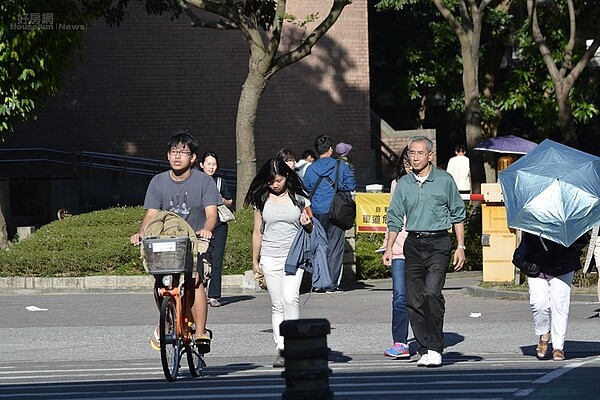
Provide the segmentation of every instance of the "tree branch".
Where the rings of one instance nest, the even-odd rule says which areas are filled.
[[[297,48],[275,59],[272,67],[267,74],[268,78],[283,68],[298,61],[311,54],[312,47],[316,44],[325,33],[330,29],[340,16],[343,9],[348,5],[352,3],[352,0],[334,0],[332,7],[328,15]]]
[[[188,3],[184,0],[178,0],[178,3],[184,12],[189,16],[192,21],[192,27],[198,27],[216,29],[239,29],[237,25],[232,22],[227,20],[211,21],[207,21],[198,17],[188,5]]]
[[[466,31],[456,19],[452,12],[446,7],[445,3],[441,0],[433,0],[434,4],[443,17],[447,22],[451,28],[455,33],[457,37],[463,46],[468,45],[468,40]],[[460,6],[464,7],[464,3],[462,1]],[[463,11],[466,13],[466,10]]]
[[[547,45],[544,37],[540,29],[537,14],[537,6],[534,0],[527,0],[527,9],[530,21],[532,31],[532,35],[552,78],[555,84],[556,85],[559,74],[558,70],[555,64],[551,53]]]
[[[278,49],[280,44],[284,21],[284,16],[286,8],[286,0],[278,0],[277,2],[275,18],[273,22],[273,26],[271,31],[272,35],[268,45],[266,49],[266,55],[268,58],[269,67],[277,54]]]
[[[224,24],[218,28],[224,29],[224,28],[231,29],[232,26],[240,30],[245,36],[249,46],[251,54],[264,54],[265,50],[265,45],[261,36],[260,31],[257,25],[253,23],[250,19],[241,14],[239,10],[232,0],[226,0],[224,5],[222,1],[202,0],[177,0],[181,3],[187,3],[197,8],[220,16],[228,20],[213,24]],[[213,28],[218,27],[209,23],[201,24],[198,17],[198,25],[192,25]],[[197,18],[192,12],[192,19]]]
[[[576,38],[576,21],[575,12],[572,0],[568,0],[567,2],[569,14],[569,39],[566,47],[564,56],[563,60],[559,74],[564,77],[572,66],[572,62],[573,50],[575,46]]]
[[[589,63],[591,59],[594,55],[600,46],[600,37],[594,38],[594,40],[588,49],[587,49],[578,62],[573,68],[566,78],[565,81],[565,86],[570,89],[573,85],[574,87],[575,82]]]
[[[196,0],[177,0],[180,6],[192,20],[192,26],[197,27],[202,27],[216,29],[240,29],[240,16],[236,11],[235,7],[229,2],[225,5],[219,3],[214,1]],[[216,15],[222,16],[226,20],[212,21],[207,21],[198,17],[188,5],[189,4],[199,9],[207,11]]]

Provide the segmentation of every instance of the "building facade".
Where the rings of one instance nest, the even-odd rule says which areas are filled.
[[[59,95],[51,99],[39,118],[19,128],[0,144],[0,150],[40,148],[74,153],[89,152],[166,161],[166,141],[176,130],[187,129],[200,141],[200,151],[214,151],[219,153],[221,168],[236,170],[235,123],[240,92],[247,73],[248,46],[240,31],[194,28],[185,14],[174,20],[167,16],[147,15],[141,2],[131,2],[120,27],[110,27],[101,20],[88,27],[80,59],[68,74],[66,87]],[[312,149],[313,138],[323,133],[354,146],[351,156],[359,184],[370,183],[374,178],[375,153],[371,148],[369,90],[369,62],[367,0],[356,0],[344,9],[340,18],[306,58],[278,72],[270,81],[261,99],[255,129],[257,164],[273,156],[283,147],[292,149],[299,155],[306,149]],[[22,223],[41,225],[55,218],[56,209],[66,204],[76,212],[118,204],[142,204],[146,180],[131,184],[116,172],[86,171],[88,181],[81,183],[81,171],[74,167],[66,174],[35,162],[30,169],[12,168],[0,163],[0,180],[10,193],[4,193],[2,206],[10,227]],[[332,0],[288,1],[288,12],[300,18],[318,12],[321,19],[327,16]],[[126,190],[94,204],[82,200],[82,194],[65,195],[65,184],[77,192],[83,185],[88,190],[106,192]],[[297,30],[283,35],[282,50],[294,45],[291,41],[299,38]],[[20,201],[28,193],[35,193],[27,207]],[[46,199],[43,192],[61,193]],[[308,26],[314,29],[320,19]],[[45,191],[39,187],[59,188]]]

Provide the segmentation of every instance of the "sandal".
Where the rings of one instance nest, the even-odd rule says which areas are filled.
[[[209,329],[205,329],[205,334],[200,336],[196,336],[194,340],[199,353],[202,354],[206,354],[210,352],[210,346],[212,338],[212,333]]]
[[[151,337],[150,341],[150,345],[153,350],[160,351],[160,340],[159,327],[157,326],[154,331],[152,336]]]
[[[212,307],[220,307],[221,305],[221,303],[215,298],[209,298],[208,300],[208,304]]]
[[[545,335],[540,335],[540,338],[538,344],[536,348],[536,354],[537,358],[542,359],[546,357],[548,350],[548,346],[550,339],[548,336],[548,340],[544,340],[541,338]]]
[[[556,361],[564,361],[565,359],[565,355],[562,349],[554,349],[552,355],[553,360]]]

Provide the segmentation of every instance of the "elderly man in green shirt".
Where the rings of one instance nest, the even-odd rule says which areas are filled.
[[[389,232],[387,246],[383,256],[384,264],[390,266],[392,262],[392,246],[406,219],[405,229],[409,232],[404,245],[407,303],[410,322],[415,339],[420,344],[418,366],[437,367],[442,365],[443,337],[443,325],[445,309],[445,302],[442,292],[450,260],[452,244],[447,232],[452,226],[458,243],[453,262],[455,272],[463,268],[465,258],[464,225],[466,210],[457,187],[451,175],[442,170],[435,168],[431,162],[433,155],[433,143],[427,137],[415,136],[410,139],[408,145],[408,157],[413,171],[399,180],[387,213],[387,217]]]

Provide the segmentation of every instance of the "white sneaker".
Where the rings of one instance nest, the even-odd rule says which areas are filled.
[[[442,365],[442,355],[436,351],[428,350],[426,365],[428,367],[438,367]]]
[[[427,366],[428,360],[428,354],[423,354],[417,362],[417,366],[419,367],[423,367]]]

